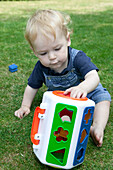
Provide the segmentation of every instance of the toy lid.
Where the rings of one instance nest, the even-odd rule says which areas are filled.
[[[78,98],[80,99],[76,98],[70,97],[70,93],[66,95],[65,96],[64,91],[53,91],[52,93],[57,96],[69,99],[81,101],[87,101],[89,99],[87,97],[83,98]]]

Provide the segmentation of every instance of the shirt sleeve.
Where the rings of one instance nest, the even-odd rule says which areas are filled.
[[[33,70],[33,71],[28,79],[28,85],[33,88],[36,89],[40,89],[38,88],[42,87],[43,81],[44,83],[44,78],[40,63],[39,61],[38,61],[35,66]]]
[[[79,51],[75,58],[74,63],[74,65],[78,72],[80,72],[80,73],[84,78],[85,76],[88,72],[89,72],[93,70],[99,71],[99,70],[96,66],[96,65],[91,62],[91,58],[88,57],[83,51]]]

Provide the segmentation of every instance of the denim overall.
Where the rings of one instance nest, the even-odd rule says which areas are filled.
[[[48,91],[61,90],[65,91],[67,89],[71,87],[79,85],[84,79],[84,77],[78,72],[77,71],[74,67],[74,65],[72,65],[72,67],[70,71],[66,74],[64,75],[56,76],[48,75],[43,72],[45,77],[45,83],[48,88]],[[91,92],[87,94],[87,97],[93,100],[95,103],[96,104],[100,102],[105,100],[110,101],[111,101],[111,97],[109,93],[106,89],[105,87],[104,89],[100,82],[99,84],[96,88],[96,89]],[[70,57],[72,58],[72,63],[74,63],[74,60],[76,56],[79,51],[80,50],[72,49],[69,48]]]
[[[44,72],[45,79],[45,83],[48,88],[49,91],[59,90],[63,90],[63,91],[73,86],[78,86],[76,85],[80,84],[81,80],[80,82],[81,78],[83,81],[83,77],[80,75],[81,74],[77,72],[73,66],[72,66],[71,70],[66,74],[64,75],[56,76],[50,75],[46,75]],[[70,55],[71,59],[72,57],[72,62],[74,62],[74,59],[79,51],[80,50],[72,49],[71,48]]]

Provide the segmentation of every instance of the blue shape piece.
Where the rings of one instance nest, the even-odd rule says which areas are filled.
[[[11,64],[13,65],[9,65],[9,70],[10,72],[14,72],[18,70],[17,68],[19,67],[15,64]]]

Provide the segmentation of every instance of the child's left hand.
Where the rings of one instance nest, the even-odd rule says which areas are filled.
[[[68,89],[64,92],[65,95],[69,93],[70,93],[70,97],[77,98],[83,98],[87,96],[87,91],[86,91],[80,87],[78,86],[74,86],[76,87],[72,87]]]

